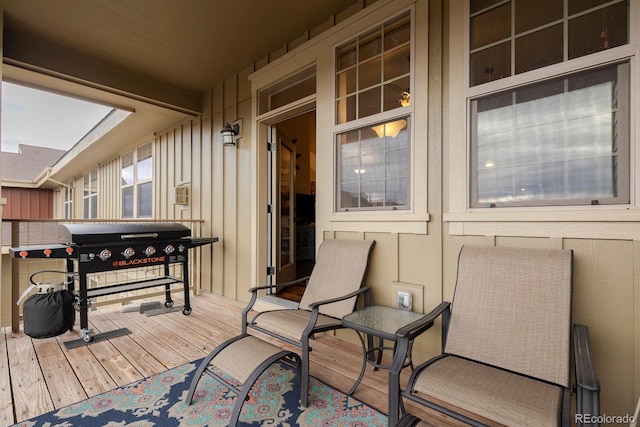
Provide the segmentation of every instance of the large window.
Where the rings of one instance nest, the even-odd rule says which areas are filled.
[[[412,110],[411,103],[411,14],[407,12],[347,42],[336,48],[335,102],[337,190],[336,204],[339,211],[374,209],[408,209],[410,205],[410,122]]]
[[[153,186],[152,182],[153,174],[152,143],[148,143],[121,157],[122,203],[122,218],[147,218],[152,217],[152,194]]]
[[[94,170],[88,174],[84,175],[83,184],[83,203],[84,219],[96,219],[98,210],[98,171]]]
[[[628,1],[544,0],[541,4],[520,0],[504,1],[470,0],[470,83],[474,95],[469,100],[471,128],[469,207],[626,204],[630,202],[630,109],[631,63],[627,60],[628,54],[620,54],[617,63],[611,64],[613,55],[604,56],[598,53],[628,43]],[[570,66],[555,65],[588,56],[577,63],[581,67],[572,72]],[[516,88],[508,77],[530,71],[531,78],[518,78]]]
[[[629,202],[629,157],[628,153],[629,101],[629,63],[625,63],[559,78],[483,97],[472,101],[471,106],[475,132],[472,144],[472,168],[475,179],[471,203],[472,207],[510,205],[562,204],[605,204]]]

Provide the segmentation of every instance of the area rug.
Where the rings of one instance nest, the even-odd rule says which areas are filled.
[[[235,394],[206,375],[200,380],[191,406],[184,402],[194,372],[200,361],[195,361],[125,386],[110,391],[17,424],[26,427],[39,426],[46,427],[95,426],[115,427],[126,426],[136,427],[181,426],[228,426],[236,399]],[[312,377],[310,385],[309,407],[305,408],[300,405],[300,384],[294,368],[279,362],[274,364],[259,377],[242,409],[238,426],[284,427],[295,426],[307,426],[366,427],[387,425],[387,417],[378,411],[336,390]]]

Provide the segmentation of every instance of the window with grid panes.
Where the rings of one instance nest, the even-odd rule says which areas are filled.
[[[407,12],[352,39],[336,48],[335,104],[337,189],[336,206],[338,211],[394,209],[409,209],[410,167],[411,143],[410,139],[411,105],[411,60],[412,44],[411,13]]]
[[[94,170],[88,174],[84,175],[83,182],[83,210],[85,219],[97,219],[98,203],[98,171]]]
[[[121,157],[122,206],[122,218],[139,218],[152,217],[152,205],[153,201],[152,194],[153,187],[152,180],[153,175],[152,144],[148,143],[126,154]]]
[[[628,43],[628,1],[556,0],[531,1],[519,0],[508,1],[470,0],[470,65],[469,84],[478,95],[470,99],[471,139],[470,207],[481,207],[600,204],[629,204],[629,132],[631,63],[623,54],[617,62],[608,57],[605,65],[597,54]],[[568,73],[566,65],[554,76],[553,69],[578,57],[585,57],[579,70]],[[531,76],[531,82],[508,87],[508,77],[527,73]],[[481,85],[495,81],[483,95]],[[507,87],[503,90],[496,90],[503,78]]]

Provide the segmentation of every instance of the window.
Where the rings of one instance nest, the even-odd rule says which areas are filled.
[[[626,44],[628,40],[628,4],[626,0],[551,0],[525,1],[470,0],[470,87],[507,77]]]
[[[73,219],[73,188],[70,186],[64,186],[64,219]]]
[[[147,218],[152,217],[152,193],[153,189],[152,184],[153,169],[152,154],[152,144],[148,143],[121,157],[122,205],[122,218]]]
[[[471,103],[474,138],[472,142],[472,166],[475,185],[472,189],[471,207],[508,205],[565,204],[598,204],[629,203],[629,143],[627,130],[629,126],[629,63],[625,63],[574,74],[475,99]]]
[[[347,42],[336,48],[335,100],[337,193],[336,204],[339,211],[375,209],[409,209],[410,167],[411,143],[410,139],[411,103],[411,14],[407,12]]]
[[[98,191],[98,174],[96,169],[88,174],[84,175],[83,205],[84,209],[84,219],[97,219]]]
[[[631,65],[627,54],[620,54],[618,62],[611,64],[611,54],[605,57],[597,52],[628,44],[628,1],[543,0],[542,4],[522,1],[470,0],[470,87],[475,87],[469,100],[471,126],[469,207],[533,206],[603,204],[628,204],[630,200],[630,83]],[[523,85],[521,77],[516,88],[507,77],[538,69]],[[572,71],[570,66],[556,65],[580,57],[587,57],[579,62],[581,69]],[[486,90],[482,83],[497,81]]]

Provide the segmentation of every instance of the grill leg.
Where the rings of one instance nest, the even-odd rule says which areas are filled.
[[[187,315],[191,314],[192,310],[190,304],[189,278],[188,257],[185,252],[185,259],[182,264],[183,270],[184,299],[185,303],[184,304],[183,315]]]

